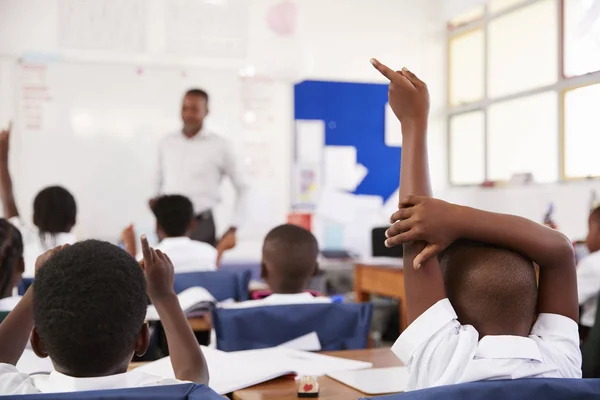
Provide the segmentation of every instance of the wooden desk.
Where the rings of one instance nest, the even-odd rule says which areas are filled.
[[[188,318],[188,322],[194,332],[202,332],[211,331],[212,327],[211,313],[205,313],[207,314],[197,317]]]
[[[293,378],[283,377],[245,389],[233,392],[233,400],[280,400],[297,399],[297,385]],[[356,350],[336,352],[326,352],[322,354],[362,361],[372,362],[375,368],[402,366],[402,364],[391,351],[388,347],[376,349]],[[320,390],[319,399],[323,400],[352,399],[357,399],[366,395],[328,377],[319,377]]]
[[[357,302],[368,302],[373,294],[394,298],[399,300],[400,328],[400,333],[407,328],[407,321],[404,277],[403,268],[396,266],[381,266],[362,264],[355,264],[354,269],[354,286],[355,298]]]

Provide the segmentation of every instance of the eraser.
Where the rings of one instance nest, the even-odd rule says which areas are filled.
[[[311,376],[303,376],[299,378],[298,391],[298,398],[319,398],[319,386],[318,382],[317,377]]]

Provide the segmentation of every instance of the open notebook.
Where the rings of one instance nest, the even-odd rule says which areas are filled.
[[[290,374],[319,376],[338,371],[372,368],[372,363],[351,360],[317,354],[285,348],[275,348],[234,352],[228,353],[213,349],[202,347],[208,365],[210,377],[209,386],[219,394],[225,394]],[[150,363],[138,368],[138,370],[154,375],[172,379],[174,375],[169,356],[160,360]]]
[[[192,287],[183,291],[177,295],[181,307],[186,315],[189,315],[196,312],[208,311],[213,307],[216,302],[215,298],[203,287]],[[160,318],[156,309],[153,305],[149,305],[147,310],[146,321],[158,321]]]

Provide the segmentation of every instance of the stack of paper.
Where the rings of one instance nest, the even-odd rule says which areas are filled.
[[[187,315],[199,310],[204,310],[208,311],[216,302],[215,298],[204,288],[200,287],[192,287],[183,291],[177,295],[181,307]],[[147,310],[146,321],[158,321],[160,318],[156,309],[153,305],[149,305]]]

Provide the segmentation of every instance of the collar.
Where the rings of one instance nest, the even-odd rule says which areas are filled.
[[[118,389],[122,388],[131,387],[136,384],[138,374],[133,371],[103,377],[83,378],[72,377],[53,370],[48,376],[34,376],[36,387],[43,393],[76,392],[82,391]]]
[[[167,246],[171,245],[175,245],[187,243],[191,242],[192,240],[188,237],[182,236],[184,237],[169,237],[165,238],[161,241],[159,245]]]
[[[527,359],[542,362],[542,357],[539,348],[535,341],[530,338],[510,335],[489,335],[482,338],[478,344],[475,355],[476,358],[503,359]]]
[[[278,294],[274,293],[262,299],[269,302],[279,302],[283,303],[292,302],[298,302],[309,301],[315,298],[311,293],[303,292],[304,293],[288,294]]]

